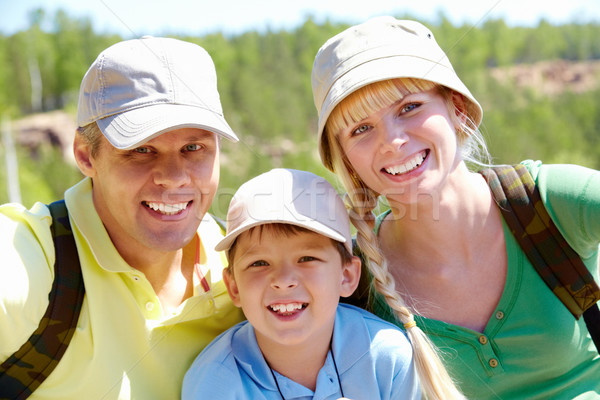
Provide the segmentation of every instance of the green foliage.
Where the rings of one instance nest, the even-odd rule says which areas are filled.
[[[19,179],[21,199],[24,206],[30,207],[37,201],[48,203],[63,198],[65,189],[73,185],[82,179],[82,175],[74,165],[65,162],[62,153],[57,149],[47,145],[39,147],[33,155],[29,149],[17,148],[17,154],[19,170]],[[8,202],[7,181],[5,162],[5,150],[1,147],[0,158],[2,165],[0,169],[0,204]]]
[[[422,21],[431,28],[438,42],[446,51],[458,74],[484,107],[484,123],[482,128],[496,162],[515,162],[527,158],[541,159],[547,162],[572,162],[600,169],[600,119],[598,90],[581,93],[564,92],[557,95],[543,95],[536,89],[524,90],[509,82],[499,82],[491,77],[490,69],[546,60],[600,60],[600,23],[555,25],[542,21],[536,28],[510,27],[501,19],[488,20],[479,26],[455,26],[441,13],[435,22]],[[229,37],[219,33],[198,37],[178,37],[202,45],[212,56],[217,70],[219,90],[226,118],[241,140],[237,145],[223,141],[222,150],[221,187],[213,206],[214,213],[223,217],[233,192],[246,180],[273,167],[287,167],[310,170],[335,182],[335,178],[321,165],[316,146],[317,114],[313,104],[310,75],[315,53],[325,41],[349,25],[328,22],[317,24],[308,16],[304,23],[296,29],[259,33],[252,31]],[[37,110],[47,111],[59,108],[74,109],[82,76],[99,52],[122,38],[117,35],[96,33],[89,19],[74,19],[62,10],[49,17],[43,10],[33,10],[29,29],[10,36],[0,36],[0,111],[15,117]],[[49,201],[61,197],[63,191],[81,177],[75,168],[62,162],[58,154],[44,150],[35,162],[22,154],[20,158],[21,180],[24,202],[29,205],[35,200]],[[35,96],[36,76],[41,84],[40,101]],[[4,185],[4,168],[0,168],[0,185]],[[5,201],[5,191],[0,189],[0,202]],[[50,32],[40,28],[51,25]]]

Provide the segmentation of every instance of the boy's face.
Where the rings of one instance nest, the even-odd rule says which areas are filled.
[[[238,237],[232,261],[233,272],[224,274],[225,282],[234,304],[242,308],[247,318],[255,329],[257,340],[263,352],[269,347],[274,348],[281,346],[310,346],[314,341],[325,340],[330,341],[339,297],[351,295],[357,286],[360,274],[360,260],[354,256],[349,264],[342,265],[341,256],[329,238],[313,232],[300,232],[286,235],[275,232],[266,225],[262,228],[244,232]]]

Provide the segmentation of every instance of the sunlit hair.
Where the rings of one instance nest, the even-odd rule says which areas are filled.
[[[396,79],[375,83],[358,90],[346,98],[333,111],[327,122],[322,143],[325,166],[332,170],[341,181],[347,192],[345,200],[349,208],[350,219],[357,230],[357,243],[367,260],[367,265],[372,276],[372,288],[381,294],[394,312],[398,321],[405,326],[407,334],[412,344],[416,368],[426,399],[460,399],[464,398],[448,373],[437,352],[436,348],[420,328],[414,324],[414,315],[396,289],[395,281],[389,270],[378,244],[378,239],[373,231],[375,219],[373,211],[378,202],[379,194],[367,187],[357,175],[343,151],[338,139],[339,133],[373,113],[396,102],[408,94],[436,89],[444,98],[457,133],[458,141],[464,159],[476,164],[485,164],[490,161],[483,139],[470,118],[466,114],[462,119],[457,116],[452,97],[458,94],[447,88],[428,81],[415,79]]]
[[[300,226],[286,223],[270,223],[255,226],[249,229],[246,232],[251,235],[255,230],[258,234],[260,239],[266,230],[277,236],[284,237],[291,237],[303,233],[318,233]],[[353,255],[348,250],[344,244],[331,238],[323,237],[325,240],[329,239],[334,247],[340,255],[341,259],[341,265],[345,265],[351,263]],[[233,261],[236,249],[236,245],[239,238],[239,235],[226,253],[229,264],[226,270],[233,275]]]
[[[90,153],[92,157],[96,157],[98,153],[100,147],[101,141],[103,134],[95,121],[83,127],[79,127],[76,133],[81,135],[90,149]]]

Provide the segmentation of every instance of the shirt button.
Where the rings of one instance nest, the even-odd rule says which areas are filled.
[[[504,314],[503,311],[497,311],[495,315],[496,317],[496,319],[500,320],[504,318]]]
[[[487,337],[482,335],[482,336],[479,337],[479,342],[483,345],[487,344],[488,342],[488,341]]]
[[[154,303],[152,302],[147,302],[145,306],[148,311],[152,311],[154,307]]]
[[[498,365],[498,360],[497,360],[493,358],[489,360],[489,364],[492,368],[496,368]]]

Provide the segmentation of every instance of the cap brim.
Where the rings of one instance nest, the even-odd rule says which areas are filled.
[[[280,223],[293,225],[301,227],[343,243],[351,250],[351,245],[347,241],[346,237],[338,232],[314,220],[307,220],[306,217],[300,218],[295,217],[291,218],[278,218],[249,222],[242,225],[227,234],[215,247],[215,251],[223,251],[228,250],[237,238],[244,232],[256,226],[275,223]]]
[[[204,108],[193,106],[174,104],[156,104],[134,109],[97,120],[98,125],[105,136],[113,146],[119,149],[130,149],[140,145],[151,139],[171,130],[183,128],[197,128],[213,132],[235,142],[239,140],[237,136],[230,127],[222,116]]]

